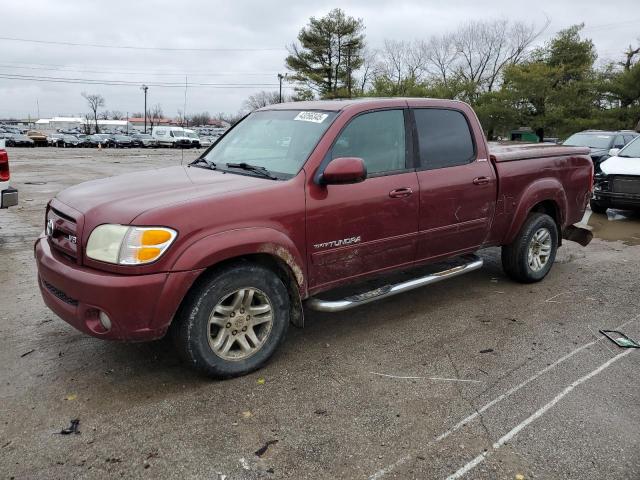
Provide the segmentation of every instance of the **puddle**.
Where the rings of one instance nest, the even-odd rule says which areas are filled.
[[[580,223],[589,227],[592,231],[594,237],[607,241],[621,241],[627,245],[640,245],[640,213],[637,212],[609,209],[606,214],[596,214],[587,209],[584,217]]]

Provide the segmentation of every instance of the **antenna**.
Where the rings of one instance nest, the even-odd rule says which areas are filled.
[[[184,92],[183,115],[182,121],[183,123],[183,129],[187,126],[188,126],[186,118],[187,93],[188,83],[187,77],[185,74],[185,88]],[[184,159],[184,146],[181,150],[181,165],[183,165]]]

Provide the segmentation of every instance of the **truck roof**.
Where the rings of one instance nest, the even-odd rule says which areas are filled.
[[[372,107],[394,106],[412,100],[427,101],[431,100],[440,104],[444,102],[453,105],[465,103],[455,100],[449,100],[425,98],[399,97],[359,97],[361,98],[345,99],[319,100],[296,102],[288,102],[269,105],[261,108],[260,111],[269,110],[313,110],[340,111],[356,104],[361,105],[368,104]]]

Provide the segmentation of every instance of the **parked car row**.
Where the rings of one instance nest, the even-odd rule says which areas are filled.
[[[88,135],[71,130],[60,131],[56,133],[48,134],[33,130],[26,130],[9,126],[0,126],[0,139],[5,139],[8,147],[24,147],[47,146],[65,148],[83,147],[88,148],[153,148],[160,147],[183,148],[208,148],[221,136],[221,132],[215,132],[211,135],[200,136],[196,131],[179,127],[153,127],[151,134],[141,133],[106,132]]]

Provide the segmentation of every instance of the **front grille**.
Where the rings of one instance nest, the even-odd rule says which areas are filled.
[[[47,217],[47,225],[48,223],[47,233],[50,244],[53,248],[66,257],[74,261],[77,259],[78,253],[77,222],[74,218],[54,208],[50,208]]]
[[[41,281],[50,293],[51,293],[59,299],[68,304],[74,306],[78,306],[78,300],[72,298],[65,294],[65,293],[49,283],[43,280]]]
[[[613,185],[612,192],[617,193],[636,194],[640,194],[640,177],[634,176],[616,176],[613,180]]]

